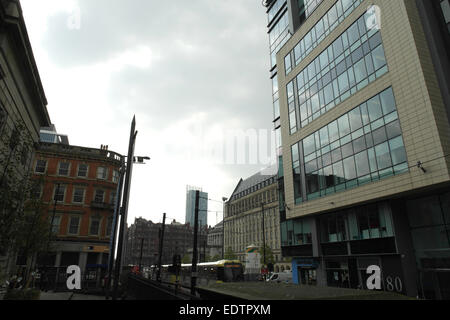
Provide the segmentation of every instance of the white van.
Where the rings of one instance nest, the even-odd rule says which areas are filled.
[[[292,283],[292,272],[283,272],[279,273],[273,273],[267,281],[269,282],[273,282],[282,283],[280,282],[287,283]]]

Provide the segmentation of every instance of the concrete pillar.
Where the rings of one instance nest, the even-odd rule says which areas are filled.
[[[415,254],[413,246],[406,206],[405,202],[401,200],[391,202],[391,211],[394,228],[395,237],[399,254],[400,254],[403,274],[405,285],[406,293],[408,296],[415,297],[418,295],[418,272]]]
[[[61,264],[61,259],[62,253],[63,252],[59,251],[56,253],[55,266],[55,267],[59,267]]]
[[[319,228],[320,228],[318,220],[314,216],[305,220],[305,222],[311,224],[312,242],[313,255],[314,259],[319,260],[318,265],[316,269],[317,281],[317,286],[327,286],[327,281],[326,272],[324,262],[322,258],[322,255],[320,243],[320,237]]]
[[[79,259],[79,266],[82,273],[84,273],[86,271],[87,257],[87,252],[80,252]]]

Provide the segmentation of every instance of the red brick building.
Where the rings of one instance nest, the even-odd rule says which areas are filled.
[[[105,149],[94,149],[61,144],[45,143],[41,142],[34,161],[33,172],[33,178],[40,182],[37,194],[48,207],[48,219],[53,222],[54,237],[51,246],[52,257],[47,265],[58,267],[66,267],[70,265],[79,265],[83,273],[107,269],[110,236],[112,232],[112,226],[114,207],[119,179],[119,172],[123,156]]]

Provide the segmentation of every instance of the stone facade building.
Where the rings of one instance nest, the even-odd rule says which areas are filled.
[[[32,50],[19,1],[1,1],[0,6],[0,227],[0,273],[4,272],[9,273],[11,267],[14,263],[15,253],[10,252],[13,239],[9,235],[13,225],[17,225],[15,219],[22,210],[26,194],[22,191],[27,189],[36,144],[39,142],[39,131],[41,127],[50,126],[50,119],[46,108],[47,102]],[[15,193],[18,189],[22,192]]]

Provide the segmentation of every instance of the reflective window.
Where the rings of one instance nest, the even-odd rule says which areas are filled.
[[[309,200],[332,193],[351,188],[392,175],[402,173],[408,170],[407,158],[397,113],[392,89],[389,88],[312,134],[293,146],[293,168],[304,168],[304,173],[299,170],[295,171],[295,184],[301,187],[301,181],[305,181],[307,198],[302,200]],[[304,157],[300,159],[298,149],[299,145],[303,147]],[[389,101],[394,104],[387,108],[381,108],[385,101]],[[384,110],[392,112],[385,114]]]
[[[362,15],[349,29],[336,39],[332,45],[321,53],[307,66],[300,72],[294,80],[298,93],[299,123],[298,128],[304,127],[328,111],[341,103],[388,71],[380,34],[375,30],[367,30],[359,25],[365,24],[366,15]],[[370,101],[367,106],[371,121],[384,113],[380,108],[385,108],[384,112],[389,113],[392,109],[392,101],[388,100],[390,96],[383,96],[381,101],[380,97],[376,97],[377,101]],[[362,29],[365,34],[359,34]],[[294,97],[289,91],[289,97]],[[305,37],[309,44],[309,37]]]
[[[315,48],[337,27],[339,23],[355,9],[359,6],[362,1],[360,0],[339,0],[331,7],[327,13],[322,16],[319,20],[299,42],[293,50],[295,59],[295,63],[294,67],[297,65]],[[305,1],[299,0],[300,14],[300,19],[302,23],[308,15],[314,10],[321,1],[322,0],[315,0]],[[339,52],[336,56],[339,56],[342,52],[342,47]],[[325,68],[324,63],[320,67]]]

